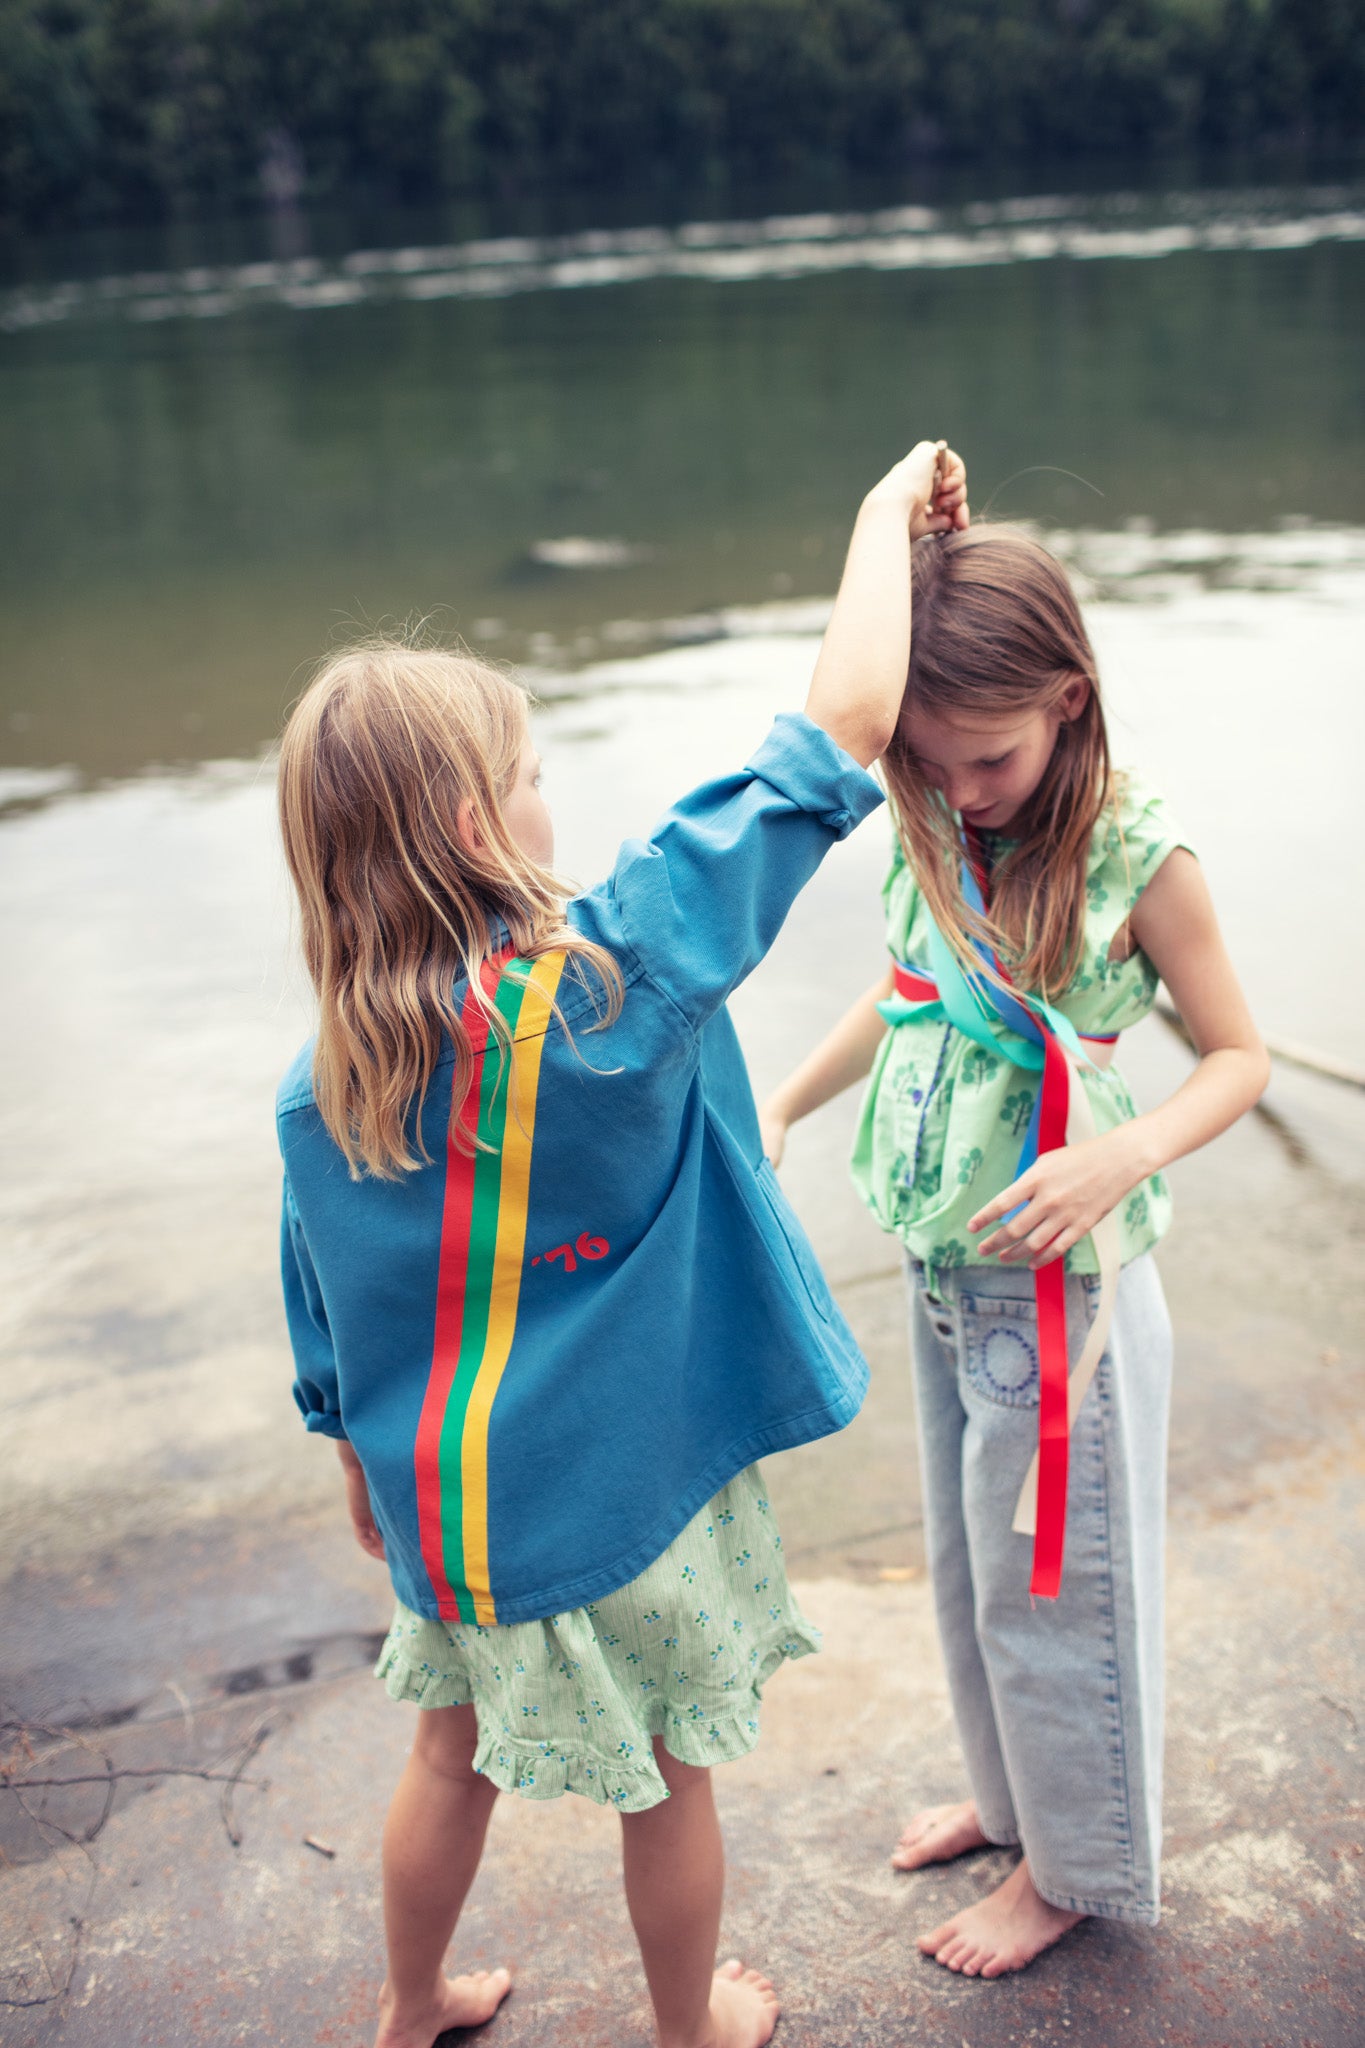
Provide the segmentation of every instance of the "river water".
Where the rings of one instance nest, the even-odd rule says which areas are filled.
[[[858,495],[912,438],[945,433],[966,453],[976,508],[1032,521],[1075,569],[1101,653],[1118,755],[1164,786],[1208,868],[1235,954],[1266,1029],[1365,1064],[1360,967],[1341,927],[1365,895],[1359,792],[1365,749],[1365,183],[993,197],[928,207],[893,192],[858,210],[449,241],[398,220],[362,240],[290,224],[287,247],[141,253],[136,266],[31,249],[0,297],[0,626],[0,934],[6,965],[0,1313],[9,1360],[1,1402],[11,1454],[0,1527],[16,1564],[56,1570],[95,1535],[122,1539],[300,1484],[274,1275],[273,1082],[308,1025],[273,828],[270,744],[311,660],[352,627],[422,615],[532,675],[565,871],[587,881],[691,779],[741,760],[775,709],[800,704]],[[738,1010],[758,1078],[769,1082],[880,968],[877,899],[887,830],[873,819],[832,860]],[[838,1280],[886,1255],[828,1185],[824,1157],[793,1189]],[[1350,1173],[1358,1134],[1314,1097],[1291,1105],[1324,1160]]]

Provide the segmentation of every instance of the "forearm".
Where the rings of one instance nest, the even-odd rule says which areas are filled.
[[[894,733],[908,670],[911,626],[910,535],[905,506],[873,493],[864,501],[856,521],[835,607],[823,640],[805,708],[808,716],[826,729],[841,747],[865,767],[882,754]]]
[[[787,1127],[867,1076],[888,1027],[875,1006],[891,992],[889,975],[865,992],[814,1051],[776,1089],[765,1104],[765,1114]]]
[[[1217,1137],[1257,1102],[1269,1078],[1269,1061],[1263,1047],[1220,1047],[1205,1053],[1181,1087],[1163,1103],[1123,1127],[1130,1148],[1134,1185]]]
[[[1101,1136],[1046,1152],[1019,1178],[967,1222],[973,1235],[989,1230],[978,1246],[984,1257],[998,1253],[1003,1261],[1038,1266],[1064,1254],[1152,1174],[1221,1133],[1257,1099],[1264,1085],[1268,1065],[1263,1051],[1249,1045],[1209,1049],[1185,1084],[1159,1108],[1121,1124]]]

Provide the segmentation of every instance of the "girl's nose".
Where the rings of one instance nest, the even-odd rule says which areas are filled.
[[[949,775],[942,785],[945,800],[949,809],[955,811],[969,811],[979,808],[979,799],[973,785],[964,779]]]

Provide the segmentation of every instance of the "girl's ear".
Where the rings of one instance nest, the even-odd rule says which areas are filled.
[[[1091,683],[1084,675],[1075,674],[1057,702],[1064,723],[1074,722],[1084,710],[1091,694]]]
[[[483,842],[476,827],[472,797],[466,796],[459,800],[456,811],[455,822],[457,839],[466,853],[476,857],[484,851]]]

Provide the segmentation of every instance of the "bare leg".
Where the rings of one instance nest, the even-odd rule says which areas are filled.
[[[778,2002],[767,1979],[733,1961],[713,1974],[724,1884],[723,1850],[708,1770],[677,1762],[656,1738],[655,1753],[671,1798],[646,1812],[622,1816],[625,1890],[655,2012],[660,2048],[759,2048],[770,2039],[778,2016]]]
[[[416,1739],[392,1802],[383,1834],[384,1906],[389,1968],[381,1996],[376,2048],[429,2048],[445,2028],[478,2025],[489,2019],[510,1988],[510,1975],[504,1968],[448,1979],[442,1972],[443,1958],[479,1863],[497,1789],[472,1767],[478,1730],[472,1705],[420,1711]]]
[[[1005,1881],[987,1897],[919,1939],[918,1948],[952,1971],[990,1979],[1023,1968],[1086,1916],[1052,1906],[1036,1891],[1026,1861],[1022,1861]]]
[[[975,1802],[971,1800],[924,1809],[908,1823],[891,1858],[892,1867],[909,1872],[931,1863],[948,1861],[968,1852],[988,1846],[989,1842],[981,1828]]]

